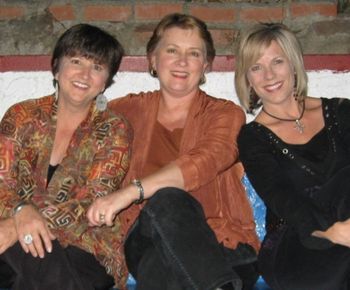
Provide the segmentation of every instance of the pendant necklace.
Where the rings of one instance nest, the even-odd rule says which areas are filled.
[[[305,101],[303,101],[302,105],[302,109],[301,113],[299,117],[295,119],[288,119],[280,118],[271,114],[270,113],[266,111],[264,107],[262,107],[262,111],[268,115],[269,116],[275,119],[282,121],[291,122],[295,122],[294,130],[295,128],[301,135],[304,131],[305,126],[304,125],[301,121],[302,118],[304,114],[305,110]]]

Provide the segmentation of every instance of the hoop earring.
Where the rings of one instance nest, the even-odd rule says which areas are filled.
[[[150,71],[150,75],[155,78],[159,77],[158,76],[157,71],[153,68],[151,68]]]
[[[97,110],[101,112],[106,110],[108,101],[106,97],[103,93],[100,93],[96,98],[96,106]]]
[[[200,77],[199,85],[202,85],[206,83],[206,76],[203,74],[201,78]]]

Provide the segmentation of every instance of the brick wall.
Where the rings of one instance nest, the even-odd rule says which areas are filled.
[[[0,46],[0,55],[23,54],[49,54],[56,39],[65,29],[76,23],[85,22],[97,25],[106,29],[116,36],[124,45],[129,55],[143,55],[145,51],[145,44],[157,22],[166,14],[176,12],[192,14],[206,21],[212,33],[216,46],[218,54],[232,54],[236,37],[241,29],[257,21],[273,21],[284,22],[296,31],[307,53],[350,53],[350,13],[346,13],[349,0],[338,1],[334,0],[303,0],[299,1],[289,0],[235,0],[231,0],[155,1],[148,0],[138,1],[87,0],[63,1],[14,0],[10,1],[0,0],[0,31],[2,40]],[[338,11],[340,6],[342,11]]]

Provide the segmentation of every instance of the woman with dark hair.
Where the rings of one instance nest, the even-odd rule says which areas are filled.
[[[350,184],[349,180],[350,168],[350,101],[345,99],[314,98],[307,95],[307,77],[304,67],[301,47],[294,33],[283,24],[268,23],[256,25],[242,35],[238,48],[235,77],[236,91],[243,105],[251,112],[261,108],[254,121],[244,126],[239,135],[238,141],[240,157],[250,181],[267,206],[266,228],[267,232],[259,254],[259,267],[266,282],[275,290],[328,290],[332,289],[343,290],[350,289]]]
[[[68,29],[59,39],[54,50],[52,60],[52,70],[56,91],[54,95],[26,101],[14,105],[7,111],[0,124],[0,158],[1,162],[0,179],[0,287],[10,287],[14,290],[35,290],[62,289],[66,290],[109,289],[115,282],[123,284],[126,277],[121,249],[120,223],[116,221],[113,227],[90,228],[85,215],[87,209],[95,198],[107,195],[118,188],[128,169],[129,159],[130,128],[124,118],[107,109],[107,101],[103,94],[104,90],[110,85],[117,71],[123,55],[123,48],[115,38],[97,27],[85,24],[79,24]]]
[[[160,90],[146,93],[134,94],[112,101],[110,106],[114,111],[124,113],[134,128],[133,154],[130,167],[122,188],[111,195],[95,200],[88,212],[88,217],[92,225],[106,224],[111,227],[116,216],[121,219],[124,233],[126,237],[125,252],[128,268],[137,281],[137,290],[196,289],[204,290],[221,289],[242,289],[250,289],[257,278],[255,263],[258,244],[252,212],[240,180],[242,168],[238,160],[236,137],[245,120],[244,112],[232,102],[211,97],[200,89],[199,85],[205,82],[205,73],[210,67],[215,56],[213,41],[205,23],[192,16],[180,14],[170,14],[160,21],[147,45],[147,53],[151,75],[159,79]],[[105,217],[101,222],[100,215]]]

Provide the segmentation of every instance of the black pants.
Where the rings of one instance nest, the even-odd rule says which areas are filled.
[[[94,256],[76,247],[70,246],[66,248],[62,248],[56,240],[53,243],[53,249],[52,253],[46,253],[44,258],[35,258],[30,254],[25,253],[18,242],[4,253],[0,257],[0,287],[9,287],[13,290],[54,290],[58,289],[71,290],[106,290],[114,285],[114,279],[106,273],[105,268],[101,266]]]
[[[284,226],[274,233],[266,237],[259,254],[259,266],[264,279],[273,290],[311,290],[315,289],[320,290],[350,290],[350,249],[346,247],[335,245],[332,247],[322,250],[306,248],[300,241],[295,231]]]
[[[211,290],[228,283],[232,283],[232,289],[242,289],[242,284],[241,277],[253,285],[257,278],[255,268],[256,254],[248,245],[240,245],[244,250],[241,255],[235,255],[234,251],[226,249],[218,243],[215,235],[206,222],[201,205],[189,194],[177,188],[165,188],[160,190],[152,197],[144,208],[130,232],[125,244],[125,250],[126,260],[129,270],[136,279],[138,290],[179,290],[183,289],[194,290]],[[231,260],[242,274],[242,277],[233,269]]]
[[[333,245],[329,242],[329,246],[322,249],[305,245],[305,241],[302,243],[295,229],[289,225],[284,225],[277,230],[267,234],[261,248],[259,255],[259,267],[266,282],[275,290],[311,290],[315,289],[320,290],[350,290],[350,248],[338,245]],[[327,214],[318,217],[323,223],[331,225],[337,221],[344,221],[350,218],[350,183],[348,182],[350,171],[350,165],[341,170],[319,189],[316,196],[319,203],[319,207],[324,209]],[[321,230],[322,225],[318,226]],[[321,242],[326,240],[319,239]],[[317,241],[318,238],[312,238]]]

